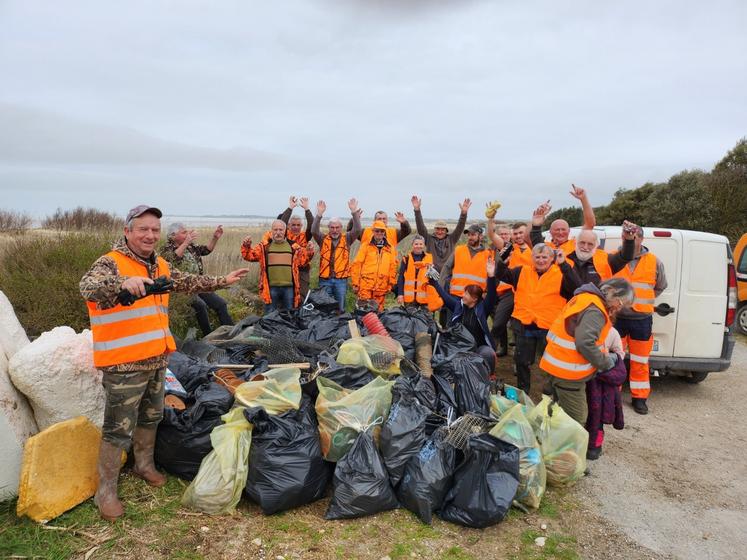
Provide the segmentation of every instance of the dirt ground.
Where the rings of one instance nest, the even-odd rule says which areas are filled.
[[[721,559],[743,559],[747,557],[747,420],[745,404],[747,399],[747,339],[741,336],[735,348],[730,369],[722,373],[713,373],[702,383],[693,385],[678,377],[654,378],[647,417],[635,414],[629,406],[629,394],[625,394],[625,428],[621,431],[608,429],[602,458],[590,464],[591,473],[576,486],[576,497],[585,506],[573,514],[579,518],[573,523],[583,558],[675,558],[680,560]]]

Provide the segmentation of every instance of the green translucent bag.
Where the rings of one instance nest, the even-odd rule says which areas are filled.
[[[568,415],[557,403],[553,403],[549,396],[543,396],[541,402],[529,413],[528,420],[534,429],[536,437],[539,442],[547,472],[547,483],[552,486],[568,486],[573,484],[583,476],[586,468],[586,454],[588,443],[588,433],[585,428]]]
[[[235,399],[238,404],[248,408],[259,406],[263,407],[269,414],[280,414],[289,410],[299,408],[302,392],[300,380],[301,372],[299,368],[279,368],[268,371],[261,375],[262,379],[245,382],[238,386],[235,393]]]
[[[358,434],[373,425],[372,434],[377,444],[382,425],[388,415],[392,400],[391,389],[394,383],[377,377],[366,385],[356,390],[346,389],[326,378],[320,376],[316,378],[319,391],[315,406],[317,415],[322,452],[326,460],[336,462],[344,456],[353,444]]]
[[[339,364],[364,366],[372,372],[386,376],[400,374],[400,362],[404,355],[404,350],[399,342],[387,336],[377,335],[371,335],[364,337],[349,339],[341,345],[336,360]]]
[[[511,401],[515,404],[502,414],[499,422],[490,430],[490,434],[504,441],[511,443],[520,449],[520,480],[515,500],[531,508],[538,508],[545,491],[547,474],[541,450],[532,428],[518,403]]]
[[[244,418],[244,408],[237,407],[221,417],[224,423],[214,428],[210,436],[213,449],[203,460],[196,476],[184,493],[181,501],[183,505],[210,514],[234,513],[246,483],[248,472],[248,460],[251,441],[252,425]]]

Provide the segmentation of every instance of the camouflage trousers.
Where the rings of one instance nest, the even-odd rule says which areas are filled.
[[[106,398],[102,439],[122,449],[129,450],[135,426],[155,430],[163,415],[165,367],[160,369],[130,372],[104,373],[102,381]]]

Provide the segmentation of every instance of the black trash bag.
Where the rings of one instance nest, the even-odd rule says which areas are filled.
[[[338,461],[335,468],[333,480],[334,492],[325,515],[325,519],[339,519],[361,517],[396,508],[398,503],[390,483],[386,468],[370,432],[360,432],[356,438],[352,446],[343,458]]]
[[[319,375],[333,381],[344,388],[354,390],[362,387],[373,381],[375,377],[366,366],[360,366],[339,364],[335,363],[336,364],[322,371]]]
[[[420,451],[426,439],[426,420],[430,414],[430,410],[419,402],[413,393],[403,395],[397,398],[393,392],[393,400],[388,417],[382,428],[379,441],[382,457],[388,471],[392,487],[396,487],[403,475],[406,463]]]
[[[470,435],[465,459],[456,470],[451,487],[438,514],[443,520],[474,528],[483,528],[501,522],[510,508],[519,485],[519,449],[515,446],[486,433]]]
[[[456,353],[462,351],[472,351],[476,346],[474,338],[467,328],[459,322],[443,330],[438,336],[437,346],[434,349],[432,360],[432,366],[434,370],[450,359]]]
[[[244,413],[247,420],[253,424],[248,473],[245,494],[259,505],[265,515],[269,515],[315,501],[323,497],[331,476],[331,466],[323,460],[314,408],[309,399],[303,399],[300,408],[278,415],[271,415],[262,407],[247,408]]]
[[[415,360],[415,334],[422,332],[428,332],[435,331],[435,323],[430,314],[422,310],[400,307],[395,307],[385,311],[378,316],[380,320],[389,333],[391,337],[399,342],[402,346],[406,357],[411,360]]]
[[[199,340],[185,340],[180,348],[180,352],[203,360],[211,364],[228,363],[230,357],[224,348]]]
[[[168,368],[182,385],[188,393],[192,393],[199,387],[209,382],[212,378],[212,371],[216,368],[211,364],[198,358],[179,352],[172,352],[168,358]]]
[[[444,418],[449,422],[454,421],[457,417],[457,403],[455,394],[449,382],[444,378],[435,372],[430,378],[435,388],[437,396],[436,399],[436,405],[432,412]]]
[[[227,339],[231,339],[236,337],[240,335],[245,329],[258,323],[261,318],[260,316],[250,314],[234,325],[233,327],[226,337]]]
[[[298,323],[298,314],[297,310],[291,310],[283,309],[273,311],[262,316],[260,320],[256,323],[255,328],[259,328],[259,330],[270,335],[279,335],[293,337],[296,332],[300,330],[300,326]]]
[[[437,431],[426,442],[417,454],[408,461],[400,484],[397,489],[397,497],[402,505],[417,515],[424,523],[431,524],[433,512],[439,510],[452,484],[453,475],[456,468],[456,449],[445,441],[446,431],[442,429]]]
[[[226,388],[215,383],[209,382],[197,388],[191,396],[186,399],[187,408],[181,411],[168,407],[164,408],[162,421],[159,423],[154,452],[155,461],[168,472],[186,480],[192,480],[196,475],[203,459],[212,449],[210,437],[213,428],[222,423],[221,416],[229,411],[233,403],[234,397]]]
[[[348,314],[339,315],[335,315],[323,316],[316,318],[307,325],[304,329],[300,330],[296,333],[296,339],[307,342],[319,344],[330,345],[339,340],[346,340],[350,338],[350,332],[348,326],[348,321],[353,317]]]
[[[317,310],[327,313],[336,313],[339,305],[336,299],[328,294],[325,288],[317,288],[310,291],[303,305],[312,305]]]
[[[478,354],[470,352],[460,352],[450,361],[454,377],[454,388],[457,405],[457,415],[461,416],[468,412],[476,413],[485,416],[490,416],[490,388],[488,368],[484,361]]]

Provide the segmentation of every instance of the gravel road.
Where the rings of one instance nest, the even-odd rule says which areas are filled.
[[[747,343],[743,336],[735,347],[731,367],[727,372],[710,374],[701,384],[692,385],[677,377],[654,379],[647,417],[635,414],[629,406],[629,394],[624,394],[626,427],[621,432],[608,428],[603,457],[590,464],[591,474],[577,486],[579,495],[589,507],[588,514],[609,525],[611,539],[621,541],[619,549],[611,542],[597,553],[583,537],[578,541],[584,546],[586,558],[675,558],[679,560],[724,559],[747,559],[747,388]],[[599,539],[598,526],[592,538]]]

